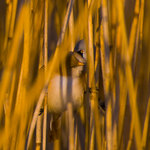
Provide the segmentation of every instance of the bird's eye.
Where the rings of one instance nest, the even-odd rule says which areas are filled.
[[[79,55],[83,57],[83,50],[81,50],[77,52]]]

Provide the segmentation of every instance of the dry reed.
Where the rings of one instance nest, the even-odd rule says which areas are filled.
[[[104,0],[71,0],[67,2],[58,0],[52,1],[33,0],[29,1],[6,0],[5,2],[0,2],[0,12],[4,13],[4,21],[0,15],[0,43],[2,43],[0,51],[0,149],[20,149],[68,149],[73,150],[84,149],[113,150],[117,149],[126,150],[135,149],[139,150],[143,149],[148,150],[150,147],[149,141],[150,104],[150,52],[149,35],[150,19],[149,20],[150,5],[150,1],[138,0],[132,1],[130,6],[130,0],[114,0],[110,1]],[[59,64],[65,60],[68,51],[73,50],[75,43],[80,39],[84,39],[86,44],[87,52],[87,84],[83,105],[74,115],[73,106],[69,102],[67,107],[66,124],[62,124],[60,138],[54,141],[53,145],[48,145],[48,132],[49,124],[48,120],[47,103],[48,96],[47,87],[51,79],[53,72],[58,68]],[[42,105],[44,106],[44,115],[38,116]],[[102,106],[100,106],[103,101],[105,105],[106,112],[102,111]],[[44,65],[44,75],[39,69]],[[131,7],[132,12],[127,11]],[[34,136],[36,126],[36,137]],[[54,53],[50,58],[50,53]],[[64,121],[62,116],[62,123]]]

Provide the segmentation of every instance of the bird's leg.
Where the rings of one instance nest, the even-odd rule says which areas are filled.
[[[61,125],[61,116],[59,115],[53,115],[51,116],[50,125],[49,140],[50,142],[55,140],[59,138],[60,136],[60,131],[61,127],[60,129]]]

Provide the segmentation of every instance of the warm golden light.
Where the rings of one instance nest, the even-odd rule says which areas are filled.
[[[12,0],[0,1],[0,149],[8,150],[37,149],[45,149],[94,150],[116,150],[130,150],[134,149],[141,150],[150,150],[150,62],[150,44],[149,40],[150,32],[150,1],[138,0],[46,0],[30,0],[26,1]],[[67,98],[62,102],[61,111],[50,110],[49,103],[49,92],[49,85],[57,73],[63,80],[59,82],[60,86],[51,86],[55,95],[58,99],[53,103],[59,106],[58,100],[63,98],[65,93]],[[73,52],[77,42],[84,39],[86,50],[80,48],[80,51]],[[67,59],[71,51],[74,61],[69,67]],[[75,67],[82,67],[78,72],[72,71]],[[56,94],[55,90],[59,91],[60,97]],[[72,78],[79,79],[74,83]],[[80,88],[76,90],[73,85]],[[68,84],[71,78],[71,86]],[[66,86],[63,86],[67,79]],[[65,87],[67,92],[63,91]],[[79,101],[73,101],[74,99]]]

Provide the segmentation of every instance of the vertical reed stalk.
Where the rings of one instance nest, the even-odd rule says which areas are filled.
[[[75,134],[74,138],[75,136],[74,141],[74,150],[77,150],[78,148],[78,143],[79,145],[78,140],[78,135],[77,131],[78,133],[77,128],[77,123],[75,126]]]
[[[7,46],[8,42],[9,34],[11,21],[12,11],[12,1],[8,1],[10,0],[6,1],[7,8],[6,11],[6,21],[5,25],[6,23],[5,28],[5,33],[4,46],[4,50],[6,50],[6,49],[8,45]]]
[[[45,92],[46,89],[45,89],[47,86],[44,88],[43,89],[41,93],[37,104],[33,115],[32,122],[31,122],[29,134],[27,144],[27,150],[28,150],[30,145],[31,139],[32,138],[35,127],[37,120],[40,110],[40,109],[42,105],[44,100]]]
[[[71,49],[73,52],[74,46],[74,21],[73,14],[74,16],[73,11],[72,9],[69,21],[69,28],[71,39]]]
[[[94,102],[96,97],[94,96],[96,96],[94,92],[95,90],[95,85],[94,68],[94,59],[93,42],[93,32],[92,15],[92,10],[91,12],[92,2],[94,1],[90,0],[88,2],[88,11],[89,9],[88,16],[88,49],[87,53],[88,59],[88,65],[89,71],[88,73],[89,77],[88,75],[89,81],[88,79],[89,84],[88,82],[88,87],[91,87],[92,90],[91,93],[89,100],[90,100],[90,129],[89,134],[90,132],[90,142],[89,149],[94,149]],[[89,109],[88,107],[87,109]]]
[[[74,148],[74,122],[73,111],[73,107],[71,103],[68,103],[67,107],[68,111],[68,115],[69,127],[69,150],[73,150]]]
[[[148,129],[150,118],[149,120],[150,116],[150,97],[148,101],[147,108],[145,118],[143,131],[142,138],[142,149],[145,149],[147,140]]]
[[[132,60],[134,50],[135,44],[135,40],[137,35],[137,31],[139,16],[139,0],[136,0],[135,3],[134,13],[135,13],[132,24],[131,29],[129,40],[129,47],[128,51],[129,51],[130,60]]]
[[[48,0],[45,0],[45,6],[44,21],[44,58],[45,74],[45,78],[46,76],[47,69],[48,59]],[[48,92],[46,89],[44,104],[44,111],[43,126],[43,150],[46,150],[46,133],[47,117],[47,104],[48,96]]]
[[[9,149],[10,145],[6,144],[8,141],[9,144],[10,140],[10,138],[9,140],[11,134],[10,131],[11,116],[12,116],[11,114],[12,110],[13,100],[13,96],[15,88],[16,76],[17,73],[15,69],[12,79],[11,87],[10,89],[10,93],[8,97],[9,98],[5,100],[4,109],[5,107],[5,129],[6,139],[6,143],[4,141],[4,149],[7,149],[5,150]]]
[[[68,103],[67,110],[68,108],[68,114],[69,128],[69,150],[73,150],[75,148],[75,144],[74,141],[75,143],[74,134],[74,123],[73,108],[72,103]],[[71,38],[70,43],[71,41],[71,49],[73,52],[74,48],[74,23],[73,12],[73,8],[70,15],[69,24],[69,29]]]
[[[54,141],[54,148],[52,149],[56,150],[60,150],[60,140],[58,139]]]
[[[96,30],[96,40],[95,38],[96,42],[96,46],[95,63],[95,80],[97,81],[96,84],[96,88],[100,89],[99,90],[97,94],[96,92],[97,95],[94,100],[94,113],[95,129],[96,139],[97,149],[102,149],[104,145],[102,141],[104,139],[105,141],[105,137],[103,135],[104,129],[102,124],[104,116],[103,116],[102,112],[98,110],[98,106],[99,106],[98,100],[100,101],[104,101],[104,96],[103,85],[102,74],[101,70],[102,70],[101,66],[100,49],[100,34],[101,18],[101,13],[100,15],[101,10],[100,5],[101,1],[99,0],[98,3],[97,11]]]
[[[27,108],[26,99],[27,88],[29,84],[28,75],[29,77],[29,58],[31,42],[29,38],[31,26],[30,13],[29,5],[26,5],[26,12],[25,10],[24,18],[27,18],[24,21],[24,48],[22,64],[22,79],[20,83],[20,88],[21,90],[19,94],[18,92],[18,98],[16,104],[17,111],[20,113],[20,121],[19,119],[20,125],[20,132],[18,133],[18,137],[19,137],[17,141],[16,142],[16,149],[23,149],[23,148],[25,145],[25,140],[22,139],[25,139],[25,135],[24,133],[26,132],[27,120],[28,117],[26,113]]]
[[[94,132],[95,129],[93,125],[92,127],[90,135],[91,137],[90,143],[89,146],[90,144],[89,149],[90,150],[94,150],[94,141],[95,137],[94,139],[94,134],[95,130]]]
[[[103,86],[105,86],[105,52],[104,44],[104,40],[103,36],[104,36],[103,30],[103,26],[101,24],[100,29],[100,39],[101,51],[100,49],[101,61],[102,72],[103,82]],[[106,144],[107,144],[105,140],[105,133],[106,135],[105,130],[105,118],[106,117],[102,116],[102,124],[101,122],[102,128],[102,150],[105,150],[106,148]],[[105,87],[104,88],[104,94],[105,92]]]
[[[118,115],[117,111],[117,107],[116,103],[117,105],[116,92],[116,85],[117,81],[116,74],[116,49],[115,45],[116,35],[117,19],[115,3],[115,1],[114,0],[110,2],[110,4],[111,6],[109,7],[110,11],[109,16],[110,20],[109,18],[109,24],[110,22],[109,26],[111,30],[110,31],[110,83],[111,93],[110,93],[112,100],[112,136],[113,134],[112,143],[112,149],[115,150],[118,148],[118,143],[117,134],[118,136],[117,131],[118,133],[117,126],[117,119]]]
[[[127,88],[125,84],[124,84],[126,80],[121,69],[119,71],[119,83],[120,89],[119,102],[119,107],[118,122],[118,148],[122,147],[121,146],[121,142],[123,142],[123,132],[124,122],[125,114],[127,99]],[[122,88],[120,87],[124,87],[125,88]]]
[[[133,125],[133,120],[131,120],[130,128],[129,137],[129,138],[127,146],[127,150],[130,150],[131,148],[131,146],[133,142],[133,131],[134,133],[133,128],[134,128]]]
[[[140,49],[142,49],[142,45],[143,35],[143,29],[144,15],[144,8],[145,0],[141,0],[141,4],[140,13],[140,32],[139,30],[140,34],[139,32],[140,36],[139,34],[140,38]]]
[[[133,123],[134,129],[135,137],[137,148],[138,149],[140,150],[141,148],[141,130],[140,123],[139,119],[138,110],[136,99],[137,93],[134,86],[133,81],[133,79],[131,69],[131,65],[130,67],[128,63],[126,66],[126,78],[128,79],[127,84],[129,95],[131,110]]]
[[[40,150],[41,148],[41,132],[42,124],[42,120],[43,116],[41,114],[39,117],[38,115],[36,126],[36,150]]]
[[[107,15],[108,10],[107,5],[108,7],[107,2],[106,0],[102,0],[102,6],[103,22],[103,37],[101,38],[104,38],[104,46],[105,50],[106,51],[102,50],[102,56],[101,54],[102,58],[104,55],[105,59],[105,66],[102,67],[105,67],[103,71],[104,71],[104,77],[103,75],[104,83],[104,90],[106,101],[106,137],[107,149],[110,150],[112,149],[113,140],[112,137],[113,136],[112,133],[112,107],[110,93],[110,66],[111,68],[110,62],[111,64],[110,59],[109,46],[110,42],[109,44],[109,39],[108,22],[108,13]],[[104,60],[103,58],[102,61]]]
[[[9,37],[12,37],[14,32],[14,28],[16,16],[17,8],[18,0],[13,0],[12,7],[12,11],[11,22],[10,26]]]

